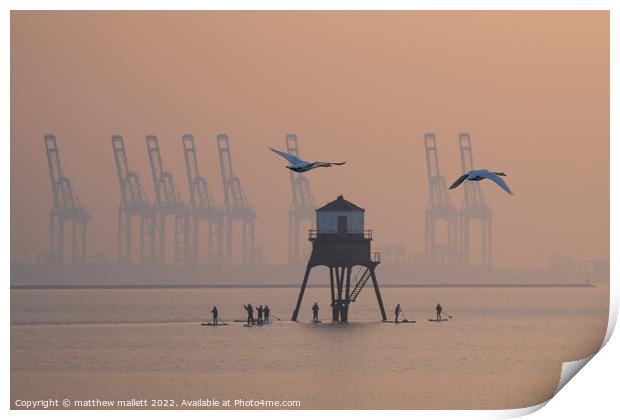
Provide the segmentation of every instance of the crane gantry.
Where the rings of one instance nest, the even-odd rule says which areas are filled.
[[[154,185],[156,200],[156,211],[158,215],[158,224],[159,254],[165,262],[166,234],[166,221],[172,216],[174,223],[174,266],[187,266],[193,263],[192,257],[194,254],[192,232],[190,228],[190,219],[191,213],[188,207],[182,202],[174,181],[172,174],[165,169],[162,161],[158,138],[152,134],[145,138],[152,177]]]
[[[71,222],[71,264],[76,265],[84,264],[86,260],[86,227],[91,215],[80,203],[76,192],[73,187],[69,178],[63,175],[61,166],[60,155],[55,136],[47,133],[44,137],[53,201],[53,206],[50,212],[49,259],[53,264],[64,264],[65,234],[65,223]]]
[[[459,234],[459,253],[462,266],[470,266],[470,225],[472,220],[479,220],[481,223],[481,266],[484,268],[491,268],[491,231],[492,215],[481,189],[480,183],[476,182],[464,182],[464,198],[460,213]],[[469,133],[464,132],[459,134],[459,141],[461,164],[463,174],[468,172],[474,168],[471,140]]]
[[[426,212],[426,227],[425,250],[426,265],[449,265],[457,263],[458,256],[457,241],[457,213],[450,201],[447,191],[444,178],[440,174],[437,144],[436,137],[432,132],[424,134],[425,152],[427,167],[429,197]],[[439,220],[445,221],[447,234],[445,240],[440,245],[437,241],[436,228]]]
[[[127,267],[132,265],[132,239],[133,233],[132,224],[135,217],[139,218],[140,226],[139,245],[140,255],[139,262],[144,265],[151,266],[157,265],[162,262],[160,251],[158,225],[156,207],[149,201],[143,188],[139,177],[137,173],[129,170],[128,160],[123,137],[115,134],[112,138],[112,146],[121,195],[118,211],[118,260],[121,265]]]
[[[256,253],[255,244],[255,231],[254,231],[256,215],[255,211],[250,206],[243,190],[240,179],[234,174],[229,140],[227,134],[218,134],[217,141],[224,195],[224,211],[223,259],[226,264],[232,264],[233,242],[233,222],[240,219],[242,226],[241,264],[245,265],[255,262]]]
[[[188,185],[191,203],[191,226],[192,236],[194,240],[193,253],[192,257],[194,261],[198,261],[200,252],[200,222],[204,221],[208,221],[208,238],[207,263],[212,264],[222,263],[223,231],[224,226],[222,210],[216,206],[215,202],[210,192],[205,178],[201,176],[198,167],[198,161],[194,139],[191,134],[186,134],[182,137]]]
[[[291,183],[292,199],[288,217],[289,215],[288,258],[289,264],[300,263],[302,259],[300,246],[302,238],[300,236],[302,224],[305,221],[309,223],[309,229],[313,229],[315,216],[315,210],[314,199],[311,192],[308,180],[304,175],[289,170]],[[292,155],[299,156],[298,140],[296,134],[287,134],[285,138],[287,152]]]

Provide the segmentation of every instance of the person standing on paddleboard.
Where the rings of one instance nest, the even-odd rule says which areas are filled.
[[[216,325],[217,325],[218,321],[218,310],[215,305],[213,307],[211,311],[211,312],[213,316],[213,324]]]
[[[313,321],[319,321],[318,317],[319,307],[317,303],[318,302],[315,302],[311,309],[312,309],[313,315]]]
[[[270,310],[268,306],[269,305],[265,305],[263,311],[264,321],[267,325],[269,322],[269,316]]]
[[[436,309],[436,320],[441,321],[442,317],[441,319],[442,308],[440,304],[438,303],[435,309]]]
[[[248,303],[248,305],[243,305],[244,308],[247,312],[247,325],[251,325],[254,324],[254,318],[253,313],[254,311],[252,306],[251,303]]]
[[[399,303],[396,305],[395,312],[395,323],[396,323],[400,322],[398,320],[400,313],[402,313],[401,307]]]
[[[260,326],[263,322],[263,307],[261,304],[257,309],[257,322]]]

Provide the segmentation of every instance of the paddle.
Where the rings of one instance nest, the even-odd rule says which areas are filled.
[[[272,317],[279,321],[283,321],[281,319],[271,314],[270,313],[270,317]]]

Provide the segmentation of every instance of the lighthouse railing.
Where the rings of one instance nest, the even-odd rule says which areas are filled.
[[[317,239],[318,237],[326,239],[359,239],[372,240],[372,230],[348,230],[344,232],[336,230],[322,230],[312,229],[308,231],[308,239],[310,240]]]

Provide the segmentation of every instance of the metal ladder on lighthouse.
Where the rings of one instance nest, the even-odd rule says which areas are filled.
[[[371,276],[371,271],[367,268],[365,268],[365,270],[362,275],[356,283],[349,297],[349,301],[351,302],[355,302],[361,291]],[[358,277],[359,275],[359,270],[358,272]]]

